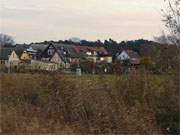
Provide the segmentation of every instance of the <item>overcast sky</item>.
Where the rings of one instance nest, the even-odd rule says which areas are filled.
[[[0,0],[0,8],[1,32],[13,36],[18,43],[25,43],[41,41],[48,40],[54,40],[67,39],[71,37],[80,37],[81,39],[94,40],[100,39],[102,40],[106,39],[111,38],[118,41],[125,40],[131,40],[141,38],[149,39],[153,39],[153,36],[159,35],[163,28],[161,13],[161,9],[163,6],[163,0]]]

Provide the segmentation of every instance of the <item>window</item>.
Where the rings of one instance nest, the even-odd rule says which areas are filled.
[[[49,49],[48,51],[48,55],[53,55],[54,51],[54,49]]]
[[[92,55],[92,53],[90,52],[86,52],[87,55]]]
[[[5,64],[5,61],[3,60],[1,60],[1,64]]]
[[[106,60],[102,57],[99,59],[102,61]]]

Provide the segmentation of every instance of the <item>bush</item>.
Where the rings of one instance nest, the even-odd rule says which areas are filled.
[[[54,74],[20,74],[2,75],[1,80],[2,87],[0,100],[2,108],[1,113],[1,117],[8,117],[11,119],[2,119],[2,133],[5,134],[11,133],[22,134],[28,134],[32,133],[37,134],[69,134],[67,133],[76,134],[153,134],[170,133],[172,134],[179,133],[178,125],[179,121],[179,109],[178,98],[179,86],[177,82],[178,77],[177,74],[173,75],[166,75],[160,76],[144,74],[118,76],[112,75],[85,75],[80,77],[74,76],[69,76]],[[165,130],[170,127],[170,131]]]

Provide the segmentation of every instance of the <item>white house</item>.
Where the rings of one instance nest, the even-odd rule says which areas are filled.
[[[128,54],[124,49],[117,57],[117,60],[126,60],[130,59],[129,55]]]
[[[20,60],[18,56],[14,50],[13,50],[9,57],[8,62],[9,63],[11,64],[9,65],[17,66],[18,66],[18,65],[20,61]]]
[[[121,61],[130,60],[130,63],[134,65],[139,65],[140,63],[140,57],[138,53],[134,51],[130,50],[124,50],[119,54],[117,54],[117,59],[116,57],[117,61]]]
[[[9,68],[13,68],[17,69],[19,65],[20,61],[19,54],[22,52],[18,50],[16,50],[13,48],[1,48],[0,51],[0,69],[2,69],[2,70],[7,68],[11,69]]]

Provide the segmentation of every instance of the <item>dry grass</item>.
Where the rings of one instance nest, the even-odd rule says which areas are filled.
[[[13,74],[9,75],[5,74],[1,76],[1,123],[1,134],[9,134],[64,134],[111,134],[157,134],[166,133],[166,128],[170,127],[170,133],[178,133],[179,115],[179,101],[179,84],[177,83],[178,75],[173,75],[156,76],[154,75],[134,75],[120,76],[110,75],[104,76],[102,75],[98,76],[85,75],[81,77],[50,74]]]

